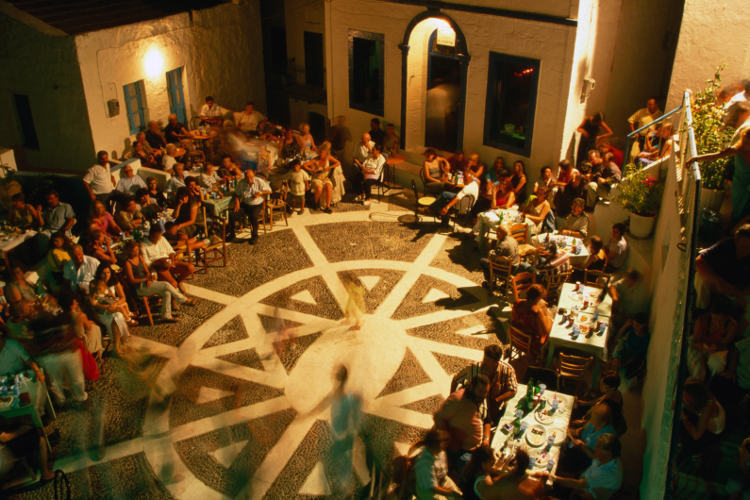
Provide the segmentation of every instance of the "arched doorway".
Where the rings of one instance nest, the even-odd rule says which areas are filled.
[[[402,90],[401,123],[402,147],[408,150],[415,150],[425,146],[451,151],[462,147],[463,133],[466,75],[469,59],[465,39],[461,30],[451,18],[437,10],[428,10],[413,18],[405,33],[403,43],[399,46],[402,51]]]

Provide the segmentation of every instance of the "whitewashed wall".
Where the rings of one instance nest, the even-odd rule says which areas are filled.
[[[69,170],[80,164],[93,163],[92,153],[93,149],[82,84],[76,58],[75,47],[71,38],[52,29],[41,32],[31,19],[26,19],[32,26],[0,13],[0,113],[0,145],[13,148],[20,168]],[[28,95],[39,145],[38,151],[23,148],[13,101],[13,94]]]
[[[257,0],[244,0],[207,9],[175,15],[156,20],[83,34],[76,37],[75,42],[88,108],[88,113],[95,150],[122,151],[130,134],[122,86],[142,79],[145,83],[147,115],[146,120],[153,119],[165,123],[169,110],[165,72],[183,66],[183,88],[188,117],[197,115],[206,95],[213,95],[217,103],[224,107],[236,110],[241,109],[247,100],[265,102],[262,44],[259,4]],[[152,79],[147,76],[144,65],[144,55],[153,48],[160,51],[164,61],[162,71]],[[120,100],[120,115],[112,117],[107,115],[106,101],[114,98]],[[81,170],[89,165],[80,165]]]
[[[685,0],[679,39],[673,65],[669,92],[668,107],[673,108],[680,104],[684,90],[689,89],[697,90],[703,87],[705,80],[712,78],[715,68],[722,63],[727,66],[722,75],[723,83],[729,83],[750,78],[750,52],[747,48],[750,41],[750,13],[747,0],[723,0],[719,2],[700,0]]]
[[[482,144],[484,124],[489,56],[490,51],[541,59],[531,158],[524,158],[533,172],[545,164],[555,164],[566,151],[568,142],[583,111],[583,104],[569,97],[571,89],[581,85],[571,81],[574,67],[574,49],[578,31],[576,27],[451,10],[444,10],[445,14],[453,18],[466,37],[471,60],[468,69],[464,126],[464,150],[479,152],[484,161],[490,162],[500,154],[511,160],[518,156]],[[400,124],[401,98],[401,52],[398,47],[403,39],[408,22],[425,9],[417,6],[359,0],[332,0],[326,3],[327,48],[330,52],[328,87],[328,115],[345,114],[354,135],[369,128],[370,114],[350,109],[348,103],[348,30],[353,29],[385,34],[385,94],[385,121]],[[565,2],[544,2],[535,6],[556,15],[577,15],[579,1]],[[423,137],[423,119],[418,115],[407,117],[407,136],[407,146],[414,146],[414,136]],[[424,79],[419,70],[424,64],[410,62],[409,85],[423,85]],[[489,2],[488,6],[526,10],[517,2]],[[423,114],[423,106],[409,102],[406,107]],[[580,54],[586,54],[588,39],[584,37]],[[415,91],[407,98],[418,100],[425,98]],[[410,57],[425,59],[425,54],[416,54],[412,47]],[[589,0],[581,3],[588,6]]]

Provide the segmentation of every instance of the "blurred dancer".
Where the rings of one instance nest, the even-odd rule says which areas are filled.
[[[354,329],[361,329],[361,319],[364,309],[365,311],[364,296],[365,290],[355,277],[344,275],[343,278],[344,285],[348,295],[348,299],[345,308],[346,322],[352,324]]]
[[[335,385],[331,400],[331,423],[333,431],[333,442],[326,461],[326,475],[330,482],[332,498],[343,498],[352,494],[354,487],[353,451],[354,439],[359,433],[362,403],[360,397],[344,389],[348,378],[348,369],[342,365],[335,370]]]

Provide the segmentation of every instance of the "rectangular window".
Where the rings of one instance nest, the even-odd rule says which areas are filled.
[[[145,89],[143,79],[126,85],[123,88],[128,119],[130,130],[130,134],[136,134],[145,128]]]
[[[305,77],[307,85],[324,88],[324,68],[323,45],[323,35],[320,33],[304,31],[304,38],[305,64]]]
[[[27,95],[14,94],[14,101],[23,147],[39,151],[39,144],[31,111],[29,99]]]
[[[349,49],[349,104],[350,108],[356,109],[383,117],[384,103],[384,35],[381,34],[350,30],[348,35]]]
[[[484,144],[526,156],[530,156],[539,73],[540,60],[490,52],[489,59],[488,85],[485,115]]]

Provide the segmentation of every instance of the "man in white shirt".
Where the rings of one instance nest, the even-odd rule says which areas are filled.
[[[92,201],[98,200],[106,203],[115,188],[116,181],[110,170],[108,153],[100,150],[97,154],[97,163],[92,166],[83,177],[83,183],[90,196]]]
[[[450,210],[466,196],[471,194],[472,198],[472,207],[478,198],[479,190],[479,182],[474,176],[471,170],[464,171],[464,187],[457,193],[449,191],[443,191],[436,201],[432,203],[429,207],[430,212],[436,216],[440,216],[443,224],[447,224]]]
[[[173,144],[167,144],[166,149],[166,153],[162,159],[162,167],[165,172],[172,173],[174,167],[178,162],[176,157],[178,150],[177,146]]]
[[[222,121],[222,117],[229,111],[215,103],[212,96],[206,96],[205,102],[200,111],[200,117],[205,122],[220,125]]]
[[[67,261],[63,269],[63,276],[70,284],[71,291],[79,290],[88,296],[91,283],[95,277],[96,271],[100,263],[98,259],[84,254],[83,249],[79,244],[73,248],[71,260]]]
[[[150,229],[149,236],[141,245],[141,249],[145,263],[151,269],[157,273],[159,280],[168,282],[186,295],[183,283],[184,279],[192,275],[195,269],[193,265],[187,262],[176,259],[176,253],[168,241],[163,236],[163,228],[158,224],[153,224]]]
[[[375,142],[371,140],[371,137],[369,133],[363,133],[361,137],[361,142],[355,146],[355,149],[353,161],[356,163],[358,161],[361,163],[365,161],[370,155],[372,150],[375,145]]]
[[[233,203],[230,212],[230,228],[234,229],[234,223],[239,217],[241,208],[248,217],[252,228],[252,235],[248,244],[256,244],[258,237],[258,221],[262,209],[265,196],[272,192],[270,185],[263,178],[255,176],[255,172],[248,168],[244,173],[244,178],[240,180],[237,184],[233,198]]]
[[[243,111],[235,115],[235,126],[241,131],[247,134],[257,135],[257,128],[259,123],[265,119],[265,116],[254,108],[254,102],[246,102],[245,108]]]
[[[123,175],[117,183],[116,190],[122,193],[133,195],[141,188],[148,188],[145,182],[139,175],[135,174],[132,164],[128,164],[123,167],[122,171]]]
[[[628,122],[630,133],[641,127],[656,120],[662,113],[658,106],[656,99],[651,98],[647,100],[647,107],[639,109],[629,117],[627,121]],[[639,133],[639,141],[643,148],[643,141],[645,138],[648,129],[647,129]]]
[[[377,144],[373,146],[369,155],[363,162],[355,158],[354,163],[357,168],[354,172],[352,183],[358,195],[364,197],[364,203],[369,202],[371,195],[371,188],[379,181],[382,170],[386,162],[385,158],[381,153],[382,147]]]

